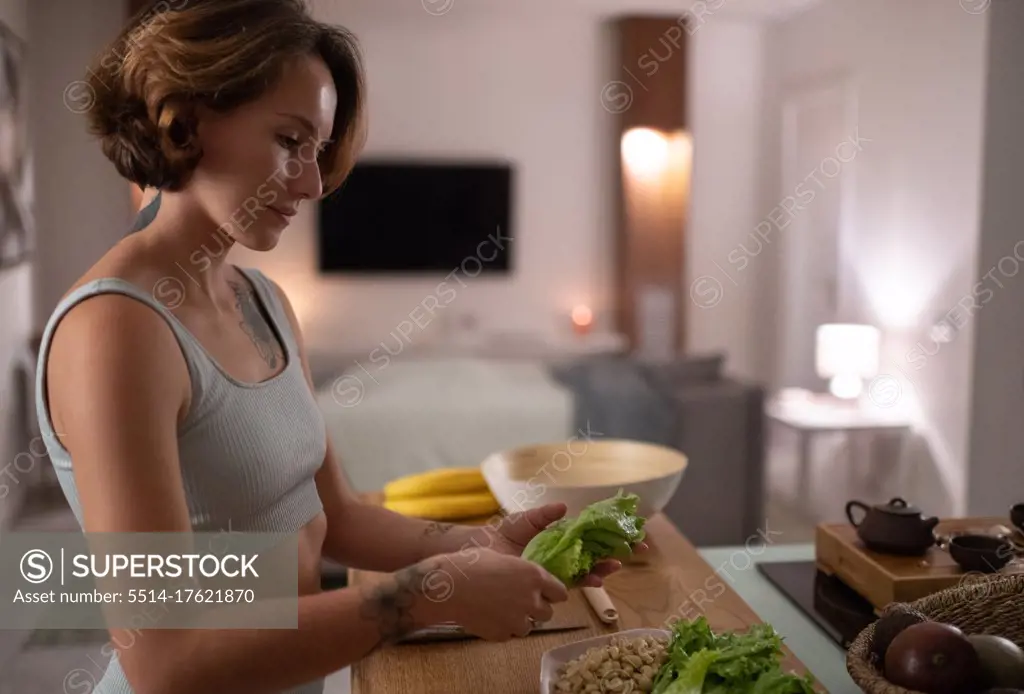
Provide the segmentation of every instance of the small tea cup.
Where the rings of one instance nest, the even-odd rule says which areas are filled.
[[[975,571],[985,573],[995,573],[1002,569],[1015,555],[1014,545],[1010,541],[987,535],[969,534],[962,534],[949,539],[948,550],[952,558],[966,571]]]
[[[1024,533],[1024,503],[1019,503],[1011,507],[1010,512],[1010,520],[1013,526],[1014,526],[1022,533]]]

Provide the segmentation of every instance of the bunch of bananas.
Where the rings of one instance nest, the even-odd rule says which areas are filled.
[[[393,511],[409,516],[433,520],[455,520],[481,517],[496,513],[501,506],[491,492],[479,468],[444,468],[398,478],[387,483],[384,488],[384,506]]]

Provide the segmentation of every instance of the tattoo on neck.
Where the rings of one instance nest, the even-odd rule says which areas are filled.
[[[143,229],[151,224],[155,218],[160,208],[162,197],[162,191],[158,191],[156,195],[150,203],[140,210],[132,227],[128,233],[134,233]]]
[[[377,625],[382,643],[395,641],[412,630],[415,626],[411,611],[423,595],[424,581],[434,569],[422,562],[397,572],[387,579],[370,587],[360,607],[360,617],[373,622]]]
[[[271,368],[276,368],[283,359],[283,351],[273,331],[261,313],[258,302],[252,289],[244,286],[240,282],[228,281],[236,297],[236,305],[242,316],[240,326],[253,342],[261,356]]]
[[[446,534],[454,528],[453,524],[437,522],[432,522],[424,529],[423,536],[442,535]]]

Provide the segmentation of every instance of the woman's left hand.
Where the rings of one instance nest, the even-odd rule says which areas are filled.
[[[488,529],[492,536],[492,542],[488,547],[502,553],[520,556],[530,540],[552,523],[565,516],[567,508],[564,503],[551,503],[534,509],[509,515],[495,528]],[[581,579],[579,585],[598,587],[603,586],[603,579],[621,568],[622,564],[619,560],[610,559],[597,562],[588,575]],[[633,546],[633,551],[638,553],[648,550],[647,543],[641,542]]]

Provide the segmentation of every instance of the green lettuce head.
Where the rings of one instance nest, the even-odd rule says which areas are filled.
[[[632,546],[645,538],[643,527],[646,519],[636,514],[639,497],[634,494],[624,494],[621,489],[616,496],[594,503],[587,507],[575,518],[563,518],[553,523],[535,536],[524,549],[521,557],[542,566],[569,587],[575,584],[587,574],[598,561],[611,558],[622,560],[632,555]]]

